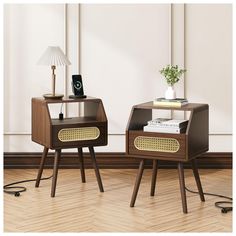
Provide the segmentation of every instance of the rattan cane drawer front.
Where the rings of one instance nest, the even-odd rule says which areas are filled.
[[[134,140],[134,145],[136,149],[143,151],[151,151],[160,152],[175,153],[179,150],[180,146],[180,145],[177,139],[173,138],[157,137],[139,136],[137,136]]]
[[[100,135],[100,130],[96,127],[83,127],[79,128],[67,128],[61,129],[58,133],[58,139],[62,142],[82,141],[87,140],[96,140]]]
[[[53,127],[53,138],[52,142],[53,144],[53,148],[70,148],[84,146],[100,146],[107,145],[107,123],[105,122],[100,122],[99,124],[95,125],[95,124],[90,126],[88,125],[77,125],[79,124],[72,125],[68,125],[64,127],[57,126]]]
[[[186,145],[185,143],[186,139],[186,135],[184,134],[173,134],[155,133],[151,132],[133,131],[129,131],[129,154],[145,156],[162,157],[164,157],[160,159],[172,159],[170,160],[179,159],[184,160],[187,158],[186,155],[186,149],[185,151]]]

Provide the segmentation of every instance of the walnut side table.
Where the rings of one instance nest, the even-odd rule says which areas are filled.
[[[95,172],[100,191],[100,192],[104,192],[102,182],[97,164],[94,150],[94,146],[102,146],[107,145],[107,120],[103,104],[101,99],[90,97],[83,99],[56,99],[32,98],[32,141],[33,141],[43,146],[44,148],[39,168],[35,187],[39,187],[46,157],[49,149],[55,150],[53,173],[51,192],[51,197],[55,196],[56,187],[59,162],[61,158],[61,149],[70,148],[77,148],[79,158],[82,183],[86,182],[85,177],[83,154],[82,147],[88,147],[90,152],[92,162]],[[82,104],[83,110],[82,115],[75,117],[67,117],[62,120],[58,118],[52,118],[50,107],[56,104],[69,104],[71,103]]]
[[[179,108],[156,106],[155,107],[152,102],[145,103],[133,106],[126,130],[126,152],[127,156],[138,158],[140,159],[140,163],[131,201],[130,207],[134,207],[144,168],[144,159],[153,159],[153,169],[151,185],[151,191],[150,195],[154,197],[158,164],[158,160],[174,161],[178,163],[178,171],[183,212],[187,214],[187,206],[185,184],[183,164],[185,162],[191,162],[193,173],[195,178],[201,201],[205,201],[205,200],[195,159],[199,156],[208,151],[209,141],[208,132],[209,134],[209,109],[207,104],[190,103]],[[185,133],[176,134],[168,133],[147,132],[143,132],[143,126],[147,125],[147,121],[152,120],[153,110],[173,110],[189,112],[189,122]]]

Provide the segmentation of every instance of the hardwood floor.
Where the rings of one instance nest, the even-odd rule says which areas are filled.
[[[158,170],[155,196],[150,197],[151,177],[151,170],[144,170],[143,177],[134,209],[129,207],[137,170],[112,170],[104,169],[100,170],[105,193],[100,192],[93,169],[85,170],[87,183],[82,183],[79,169],[64,169],[59,170],[56,194],[55,198],[50,198],[51,180],[41,181],[39,189],[34,187],[35,182],[30,182],[22,185],[27,187],[27,191],[17,198],[12,195],[4,194],[4,231],[7,232],[232,232],[232,212],[223,215],[215,206],[213,202],[223,200],[216,197],[209,196],[205,196],[207,202],[201,202],[199,196],[191,193],[187,192],[188,214],[183,214],[178,179],[177,170],[162,169]],[[203,187],[203,191],[231,196],[232,192],[232,170],[206,170],[200,169],[199,171]],[[27,179],[36,178],[37,174],[37,170],[19,170],[9,169],[4,171],[4,184],[16,181]],[[191,170],[185,170],[186,186],[196,191],[196,184]],[[53,172],[50,170],[45,170],[43,176],[49,176]]]

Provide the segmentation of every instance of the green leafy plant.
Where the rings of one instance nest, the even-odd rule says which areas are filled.
[[[174,65],[167,65],[167,66],[163,68],[160,72],[165,78],[168,85],[172,86],[179,81],[180,77],[186,72],[186,69],[180,69],[179,70],[178,65],[172,66]]]

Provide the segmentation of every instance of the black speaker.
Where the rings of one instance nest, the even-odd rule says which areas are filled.
[[[75,95],[70,95],[69,98],[86,98],[86,95],[84,95],[83,85],[82,80],[82,76],[80,75],[72,75],[72,90],[74,94]]]

